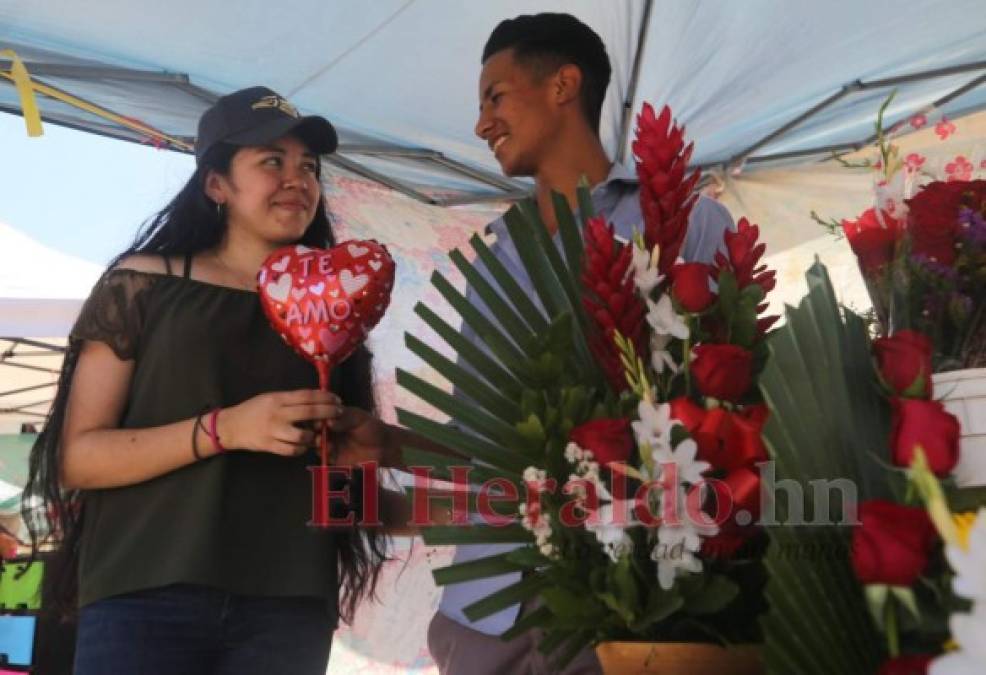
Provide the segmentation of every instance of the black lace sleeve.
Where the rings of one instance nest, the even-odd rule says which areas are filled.
[[[146,314],[147,297],[158,275],[117,268],[108,272],[100,278],[83,307],[70,335],[73,340],[94,340],[106,343],[122,361],[133,359],[137,353]]]

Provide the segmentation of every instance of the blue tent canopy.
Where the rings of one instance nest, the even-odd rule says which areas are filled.
[[[565,11],[577,15],[602,35],[614,66],[600,133],[609,152],[628,163],[633,114],[644,101],[670,105],[696,142],[695,162],[707,169],[751,170],[784,162],[819,161],[835,150],[855,148],[871,134],[874,112],[893,87],[899,92],[887,115],[891,124],[933,106],[953,117],[986,108],[986,12],[982,0],[867,0],[747,0],[743,2],[619,0],[457,2],[450,0],[378,0],[372,3],[245,0],[232,4],[209,0],[176,0],[166,3],[0,0],[0,49],[15,49],[36,81],[163,133],[166,145],[177,149],[192,144],[197,118],[217,95],[262,82],[288,96],[304,110],[325,115],[339,126],[343,145],[334,163],[429,202],[447,204],[499,199],[524,190],[524,184],[503,179],[486,145],[474,137],[480,50],[498,21],[523,13]],[[42,115],[50,121],[122,138],[145,141],[149,135],[46,96],[39,96]],[[0,111],[20,113],[20,100],[8,80],[0,77]],[[0,59],[0,71],[9,71],[10,62]]]

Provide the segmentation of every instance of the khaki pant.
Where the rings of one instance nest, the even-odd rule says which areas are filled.
[[[503,641],[497,636],[491,636],[461,625],[437,611],[429,625],[428,636],[429,650],[442,675],[601,675],[602,670],[594,651],[590,648],[583,649],[563,670],[557,670],[536,647],[542,633],[536,629],[527,632],[510,641]]]

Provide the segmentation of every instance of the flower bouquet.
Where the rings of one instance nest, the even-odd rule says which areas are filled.
[[[841,226],[857,259],[879,321],[878,331],[882,336],[904,328],[918,331],[930,337],[934,346],[934,372],[986,366],[986,300],[979,288],[986,279],[986,180],[972,180],[972,172],[955,172],[952,162],[947,166],[942,180],[924,170],[925,157],[913,153],[902,159],[899,147],[890,141],[883,128],[883,113],[893,98],[893,94],[883,103],[876,121],[878,160],[864,163],[874,169],[875,205],[853,220],[842,220]]]
[[[874,304],[877,326],[838,304],[824,268],[818,264],[808,272],[809,293],[771,340],[771,359],[761,377],[761,391],[772,413],[764,437],[782,483],[815,489],[813,494],[777,492],[776,513],[790,524],[802,517],[811,528],[773,527],[765,563],[770,579],[765,594],[771,608],[762,621],[767,672],[890,674],[981,672],[974,662],[978,645],[970,636],[981,610],[966,614],[970,601],[984,596],[970,584],[970,569],[981,545],[962,542],[977,509],[986,502],[983,490],[959,488],[954,479],[963,463],[962,425],[941,400],[949,393],[934,374],[939,370],[979,364],[982,302],[972,283],[985,271],[975,214],[983,208],[976,182],[933,183],[916,189],[917,176],[900,166],[899,153],[885,138],[878,120],[879,158],[876,206],[843,227],[856,254]]]
[[[946,165],[945,180],[930,180],[922,171],[923,161],[913,154],[902,160],[899,147],[889,141],[883,129],[883,114],[893,95],[881,107],[876,123],[878,160],[869,164],[875,168],[875,205],[855,220],[842,220],[842,228],[858,260],[877,318],[877,335],[886,336],[903,330],[927,340],[933,350],[928,373],[934,373],[938,391],[948,409],[960,417],[963,428],[963,460],[955,475],[961,485],[986,485],[986,428],[980,420],[986,418],[986,294],[982,290],[986,280],[986,180],[972,180],[972,172],[956,172],[952,163]]]
[[[759,562],[760,462],[767,458],[760,433],[768,415],[755,385],[767,361],[766,334],[776,317],[763,317],[775,274],[759,263],[764,251],[757,227],[742,219],[711,264],[680,262],[698,173],[685,170],[692,151],[666,107],[659,116],[647,105],[640,114],[634,150],[641,187],[643,228],[630,242],[620,242],[604,219],[594,217],[587,187],[579,189],[579,224],[562,195],[553,195],[559,242],[553,241],[531,200],[519,203],[504,215],[507,228],[535,289],[537,298],[527,298],[478,236],[470,242],[495,283],[490,283],[457,251],[451,257],[491,314],[480,311],[438,275],[433,283],[481,339],[482,346],[471,343],[422,304],[415,311],[458,352],[459,363],[451,362],[410,334],[406,344],[461,392],[456,397],[402,370],[397,383],[453,419],[447,426],[401,409],[400,423],[474,461],[469,467],[443,456],[406,447],[404,456],[422,478],[465,481],[471,515],[455,513],[452,526],[425,529],[427,544],[517,543],[516,550],[434,571],[439,585],[522,571],[522,580],[464,609],[473,621],[522,602],[526,609],[505,639],[535,628],[542,632],[541,648],[564,663],[586,646],[613,641],[757,644],[763,575]],[[758,672],[758,656],[729,652],[732,672]]]

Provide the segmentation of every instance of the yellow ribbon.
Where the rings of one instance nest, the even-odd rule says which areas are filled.
[[[43,134],[40,114],[35,97],[30,76],[26,68],[14,50],[10,49],[0,50],[0,57],[9,58],[11,62],[10,73],[1,71],[0,74],[13,82],[20,98],[23,115],[29,137],[37,137]]]
[[[34,91],[67,104],[158,141],[163,141],[176,148],[189,152],[193,151],[193,146],[133,119],[127,118],[56,88],[36,81],[31,81],[24,66],[13,50],[2,50],[0,56],[9,57],[12,61],[11,73],[0,70],[0,75],[14,82],[20,94],[29,135],[36,136],[41,135],[40,117],[34,96]]]
[[[33,86],[36,91],[50,97],[137,132],[154,139],[166,142],[173,146],[189,152],[193,151],[193,146],[136,120],[124,117],[118,114],[48,85],[33,81]]]

